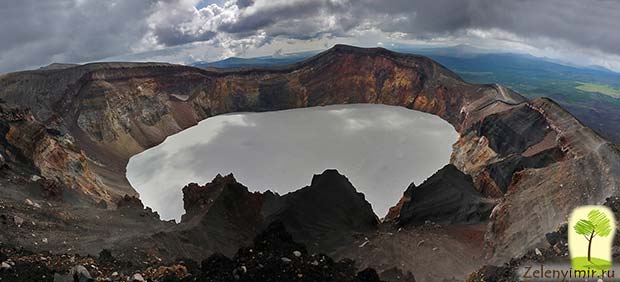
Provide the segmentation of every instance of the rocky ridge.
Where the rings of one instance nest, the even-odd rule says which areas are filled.
[[[421,225],[428,221],[447,225],[480,223],[487,221],[496,202],[483,196],[474,186],[470,176],[464,174],[452,165],[446,165],[420,185],[416,187],[414,183],[409,186],[398,204],[391,209],[385,221],[395,223],[399,226],[414,225]]]

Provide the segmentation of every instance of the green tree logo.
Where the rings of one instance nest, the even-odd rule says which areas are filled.
[[[610,221],[606,214],[597,209],[594,209],[589,212],[586,219],[581,219],[574,225],[574,229],[578,235],[583,235],[588,242],[588,246],[587,261],[592,262],[591,252],[592,242],[596,236],[602,237],[606,237],[611,233],[612,229]]]

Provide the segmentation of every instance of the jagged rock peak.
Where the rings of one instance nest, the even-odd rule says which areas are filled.
[[[391,213],[390,220],[394,220],[395,214],[398,214],[397,225],[416,225],[423,224],[428,221],[447,224],[474,223],[488,220],[491,211],[495,203],[493,200],[487,199],[476,190],[471,177],[458,170],[454,165],[450,164],[445,166],[419,186],[410,185],[404,193],[403,197],[397,206],[391,209]]]
[[[187,204],[187,202],[194,203],[201,200],[206,200],[205,197],[207,194],[208,196],[220,194],[221,190],[232,185],[239,184],[234,177],[233,173],[223,176],[218,173],[212,181],[207,183],[203,186],[196,183],[190,183],[182,189],[184,196],[184,200]]]
[[[250,193],[247,187],[237,182],[232,173],[225,176],[218,174],[211,182],[207,183],[203,186],[195,183],[191,183],[187,185],[182,189],[183,193],[184,208],[187,213],[182,217],[182,221],[188,220],[198,214],[208,212],[210,208],[214,205],[219,198],[223,195],[228,198],[226,195],[249,196],[253,194],[261,194],[259,193]],[[244,199],[236,199],[240,201]]]
[[[327,246],[340,244],[340,240],[346,240],[350,233],[375,230],[379,222],[370,205],[365,199],[364,195],[356,190],[346,177],[335,170],[331,169],[313,177],[311,185],[277,198],[267,204],[264,212],[268,222],[280,221],[284,224],[295,239],[311,245],[320,249]],[[317,238],[328,238],[330,239],[317,242]],[[332,240],[337,242],[327,242]]]
[[[313,175],[310,187],[315,188],[327,188],[327,186],[337,184],[343,184],[341,185],[336,185],[335,188],[342,188],[351,190],[356,191],[352,184],[345,175],[341,174],[335,169],[327,169],[322,173]]]
[[[229,175],[222,176],[221,174],[217,174],[212,181],[206,184],[205,183],[205,188],[209,187],[209,186],[225,184],[233,184],[238,183],[233,174],[231,173],[227,174]]]
[[[367,202],[363,193],[357,191],[353,185],[345,175],[341,174],[335,169],[326,169],[323,173],[314,175],[310,185],[290,194],[294,198],[296,197],[310,199],[323,198],[322,204],[328,209],[339,209],[343,207],[348,207],[360,212],[360,215],[376,217],[369,202]]]

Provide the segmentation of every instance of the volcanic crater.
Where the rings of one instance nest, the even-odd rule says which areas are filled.
[[[423,56],[396,53],[385,49],[338,45],[307,60],[284,67],[228,69],[205,69],[160,63],[97,63],[63,68],[12,73],[0,76],[0,138],[2,201],[3,229],[0,240],[36,252],[95,254],[107,248],[121,260],[152,263],[187,258],[199,260],[217,252],[230,256],[275,222],[280,222],[297,241],[307,245],[310,252],[325,252],[337,258],[354,258],[361,267],[372,267],[382,272],[395,267],[414,273],[418,282],[456,278],[462,280],[485,264],[501,264],[537,248],[549,247],[545,236],[564,225],[572,208],[586,204],[602,204],[609,196],[615,196],[620,185],[620,154],[618,147],[595,133],[551,100],[543,98],[529,99],[498,84],[482,85],[468,84],[448,69]],[[343,174],[330,169],[314,176],[308,186],[286,195],[252,192],[232,175],[218,176],[206,184],[188,184],[183,190],[185,214],[179,225],[164,221],[143,205],[124,175],[129,158],[163,142],[166,138],[209,117],[233,112],[260,112],[340,104],[388,104],[433,114],[450,123],[459,134],[448,164],[424,182],[402,187],[403,195],[381,223],[366,200]],[[446,273],[433,271],[438,264],[453,271]]]

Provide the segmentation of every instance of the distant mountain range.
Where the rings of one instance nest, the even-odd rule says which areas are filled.
[[[498,83],[509,87],[529,98],[540,97],[547,97],[553,99],[565,107],[581,121],[611,141],[620,143],[620,74],[607,69],[601,66],[576,66],[546,58],[542,58],[524,54],[508,53],[500,53],[489,50],[481,49],[465,45],[436,48],[401,46],[393,48],[397,52],[419,54],[429,57],[450,69],[467,81],[472,83],[487,84]],[[191,65],[204,68],[230,68],[282,66],[302,61],[316,55],[320,51],[309,51],[275,56],[269,56],[250,58],[244,58],[232,57],[224,60],[212,62],[198,62]]]
[[[309,51],[307,52],[292,53],[278,56],[267,56],[248,58],[231,57],[223,60],[211,62],[197,62],[190,65],[203,68],[215,67],[213,68],[224,68],[247,67],[265,67],[286,65],[302,61],[319,53],[321,51]]]

